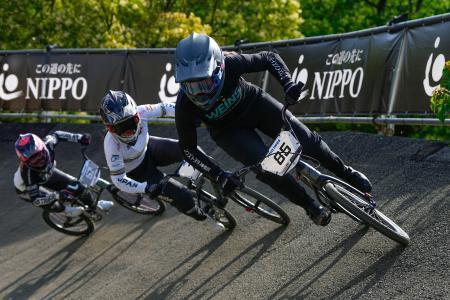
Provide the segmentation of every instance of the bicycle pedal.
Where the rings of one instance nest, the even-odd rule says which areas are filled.
[[[338,210],[337,209],[333,207],[329,207],[329,210],[333,213],[338,213]]]
[[[365,194],[364,192],[364,197],[369,200],[370,198],[370,200],[375,198],[371,195],[371,194],[366,192]]]
[[[89,213],[89,217],[95,222],[97,222],[101,220],[102,220],[103,217],[102,214],[95,210],[91,210]]]

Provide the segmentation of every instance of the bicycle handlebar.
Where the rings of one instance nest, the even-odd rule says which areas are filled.
[[[84,159],[86,160],[90,160],[88,156],[87,157],[86,152],[88,145],[83,145],[81,148],[81,153]]]

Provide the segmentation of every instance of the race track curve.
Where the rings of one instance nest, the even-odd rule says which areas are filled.
[[[30,131],[42,135],[56,129],[93,133],[94,141],[88,152],[96,162],[104,163],[101,141],[102,129],[101,125],[0,124],[1,133],[0,140],[0,202],[0,299],[450,299],[450,149],[445,143],[349,132],[322,133],[323,138],[344,160],[370,177],[374,186],[374,193],[383,212],[398,222],[410,235],[412,243],[405,248],[374,231],[359,225],[344,215],[335,215],[330,225],[324,228],[316,226],[309,220],[302,209],[287,201],[252,178],[248,183],[280,203],[293,220],[289,226],[283,227],[247,212],[232,203],[228,206],[239,223],[231,234],[218,232],[210,223],[198,223],[179,213],[172,206],[160,217],[148,217],[135,214],[117,206],[97,225],[94,233],[89,238],[76,238],[64,235],[49,228],[41,218],[39,209],[17,198],[12,183],[13,174],[17,166],[13,145],[19,133]],[[77,176],[81,161],[78,144],[62,143],[57,148],[57,161],[60,168]],[[222,166],[231,169],[239,166],[213,144],[204,130],[200,129],[199,138],[201,146],[218,160]],[[169,125],[153,125],[150,132],[155,135],[176,137],[175,128]]]

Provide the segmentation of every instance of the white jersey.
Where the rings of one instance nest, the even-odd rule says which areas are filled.
[[[139,166],[144,159],[149,139],[147,120],[164,116],[175,117],[175,103],[160,103],[158,104],[137,105],[137,110],[141,119],[140,126],[140,132],[134,145],[129,145],[119,141],[109,131],[106,135],[104,141],[104,148],[105,156],[111,176],[112,181],[116,187],[125,192],[132,193],[144,193],[147,183],[135,181],[125,175]]]

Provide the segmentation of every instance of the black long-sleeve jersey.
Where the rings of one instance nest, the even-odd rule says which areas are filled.
[[[50,161],[48,165],[41,170],[31,168],[24,164],[21,164],[19,170],[21,179],[24,181],[19,184],[15,179],[15,183],[16,187],[19,191],[21,187],[16,185],[25,185],[25,191],[29,196],[31,201],[44,196],[39,190],[39,186],[47,182],[51,176],[55,167],[55,148],[59,141],[81,142],[82,134],[76,134],[63,131],[56,131],[49,135],[44,138],[44,142],[46,146],[49,151],[50,157]]]
[[[278,54],[271,52],[264,51],[254,54],[238,54],[225,57],[225,73],[224,83],[218,100],[216,104],[212,109],[205,111],[194,105],[184,93],[180,89],[176,104],[175,118],[179,139],[179,143],[185,158],[189,163],[210,177],[215,179],[220,174],[221,169],[197,149],[197,143],[196,120],[200,119],[209,127],[226,127],[242,114],[258,99],[262,92],[260,88],[244,80],[241,76],[243,74],[268,70],[279,82],[283,87],[291,81],[291,75],[286,65]]]

